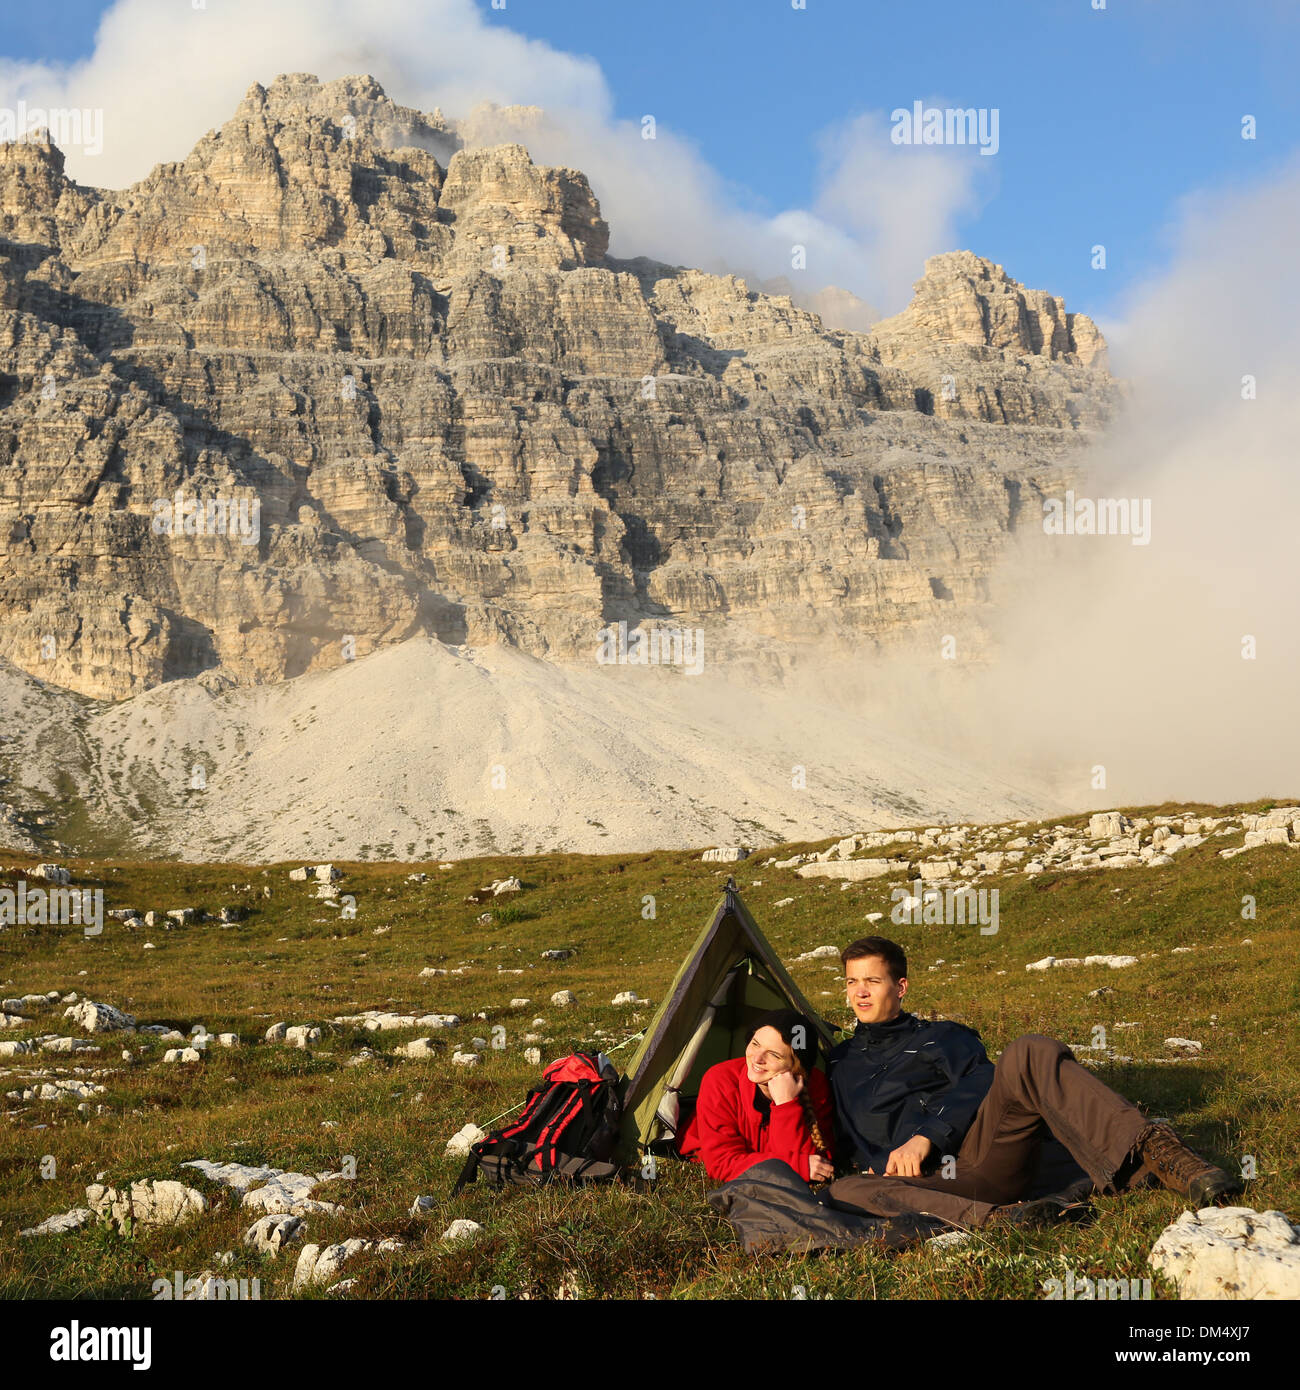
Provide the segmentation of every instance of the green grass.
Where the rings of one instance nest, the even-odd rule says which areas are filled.
[[[474,1189],[448,1199],[460,1162],[444,1155],[445,1140],[468,1121],[484,1122],[520,1101],[538,1074],[521,1056],[534,1015],[545,1018],[546,1060],[582,1046],[614,1047],[649,1021],[653,1009],[608,1003],[622,989],[658,1001],[734,868],[746,902],[782,958],[879,929],[904,943],[911,960],[910,1006],[977,1026],[993,1055],[1021,1032],[1044,1032],[1081,1045],[1102,1024],[1110,1043],[1139,1060],[1100,1072],[1119,1091],[1172,1121],[1194,1147],[1234,1169],[1251,1153],[1259,1172],[1242,1201],[1258,1208],[1300,1209],[1300,933],[1300,852],[1268,846],[1224,862],[1217,855],[1235,836],[1180,852],[1168,867],[1002,877],[998,935],[958,926],[892,927],[889,879],[848,888],[761,866],[809,845],[785,846],[718,870],[688,853],[479,858],[408,884],[412,863],[340,864],[358,916],[346,922],[278,867],[68,860],[79,884],[104,887],[108,907],[247,906],[244,924],[130,932],[113,921],[93,940],[73,928],[11,927],[0,933],[0,978],[5,996],[55,988],[125,1007],[143,1021],[240,1033],[242,1050],[213,1049],[199,1067],[163,1065],[161,1045],[124,1040],[148,1059],[122,1063],[122,1038],[104,1037],[101,1056],[3,1060],[5,1091],[28,1066],[104,1068],[104,1113],[82,1119],[70,1102],[5,1103],[0,1138],[0,1295],[22,1297],[149,1298],[152,1279],[211,1268],[218,1251],[237,1255],[222,1277],[259,1277],[263,1298],[289,1297],[296,1251],[262,1262],[239,1244],[255,1215],[181,1163],[188,1159],[236,1160],[316,1173],[355,1157],[357,1175],[313,1194],[345,1205],[338,1217],[309,1216],[308,1240],[400,1236],[405,1250],[345,1265],[356,1298],[552,1298],[568,1280],[586,1297],[789,1298],[797,1285],[811,1298],[1037,1298],[1049,1276],[1146,1277],[1149,1245],[1186,1202],[1161,1190],[1097,1200],[1094,1224],[1025,1235],[987,1232],[951,1253],[922,1248],[891,1257],[864,1250],[826,1257],[749,1257],[703,1201],[712,1184],[698,1166],[664,1162],[650,1192]],[[59,1237],[17,1239],[17,1230],[79,1204],[99,1171],[108,1183],[175,1176],[209,1194],[214,1209],[192,1226],[119,1236],[98,1227]],[[329,1030],[312,1055],[259,1041],[271,1022],[315,1023],[370,1008],[460,1013],[465,1022],[427,1062],[394,1058],[393,1047],[416,1034]],[[836,975],[816,960],[792,969],[806,995],[835,1024],[848,1021]],[[1025,973],[1033,959],[1106,951],[1156,955],[1120,972],[1095,968]],[[529,886],[482,926],[467,893],[513,873]],[[452,1047],[502,1024],[507,1042],[468,1072],[450,1065]],[[443,1247],[438,1234],[458,1215],[487,1229],[472,1245]],[[1196,1060],[1155,1066],[1168,1035],[1202,1040]],[[2,1037],[62,1029],[58,1010]],[[35,861],[11,854],[0,880],[10,884]],[[431,1216],[407,1215],[418,1193],[440,1199]],[[363,1042],[381,1054],[367,1066],[344,1065]],[[553,1008],[550,994],[570,987],[578,1004]],[[574,948],[569,961],[542,961],[543,950]],[[420,980],[425,965],[468,971]],[[1256,920],[1241,918],[1245,895],[1257,902]],[[44,1155],[54,1158],[55,1177],[40,1176]]]

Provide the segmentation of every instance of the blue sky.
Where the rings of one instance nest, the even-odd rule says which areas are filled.
[[[1118,310],[1125,292],[1168,260],[1170,232],[1185,194],[1230,191],[1274,174],[1300,151],[1300,5],[1293,0],[1110,0],[1101,12],[1088,0],[1010,0],[885,4],[872,0],[812,0],[799,12],[786,0],[657,0],[651,5],[594,0],[508,0],[503,11],[478,0],[483,19],[596,61],[609,85],[616,118],[637,121],[647,112],[684,139],[721,175],[735,204],[763,216],[816,202],[821,133],[861,113],[925,103],[999,110],[1000,150],[978,170],[977,206],[956,217],[957,243],[1003,263],[1022,282],[1064,295],[1069,305],[1103,317]],[[8,6],[0,31],[0,58],[68,63],[90,55],[104,2],[63,0],[55,24],[41,7]],[[1107,247],[1107,271],[1091,270],[1088,253],[1096,241]],[[1241,140],[1241,117],[1257,117],[1258,139]],[[249,77],[270,78],[257,70],[253,51]]]

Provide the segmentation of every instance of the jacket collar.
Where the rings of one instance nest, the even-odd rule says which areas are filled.
[[[858,1022],[853,1037],[855,1042],[873,1044],[904,1035],[914,1030],[918,1023],[915,1015],[903,1011],[893,1019],[879,1023]]]

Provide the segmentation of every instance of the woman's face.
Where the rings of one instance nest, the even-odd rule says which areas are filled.
[[[756,1084],[764,1084],[777,1074],[790,1070],[794,1061],[792,1049],[776,1029],[770,1026],[766,1026],[756,1031],[746,1049],[747,1076],[750,1081]]]

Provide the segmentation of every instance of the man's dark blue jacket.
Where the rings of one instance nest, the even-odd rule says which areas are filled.
[[[844,1142],[839,1152],[851,1155],[854,1169],[883,1175],[891,1152],[919,1133],[932,1141],[931,1163],[956,1154],[992,1082],[994,1069],[976,1032],[952,1021],[927,1022],[905,1011],[888,1023],[859,1024],[851,1037],[837,1046],[830,1055],[830,1077],[838,1122]]]

